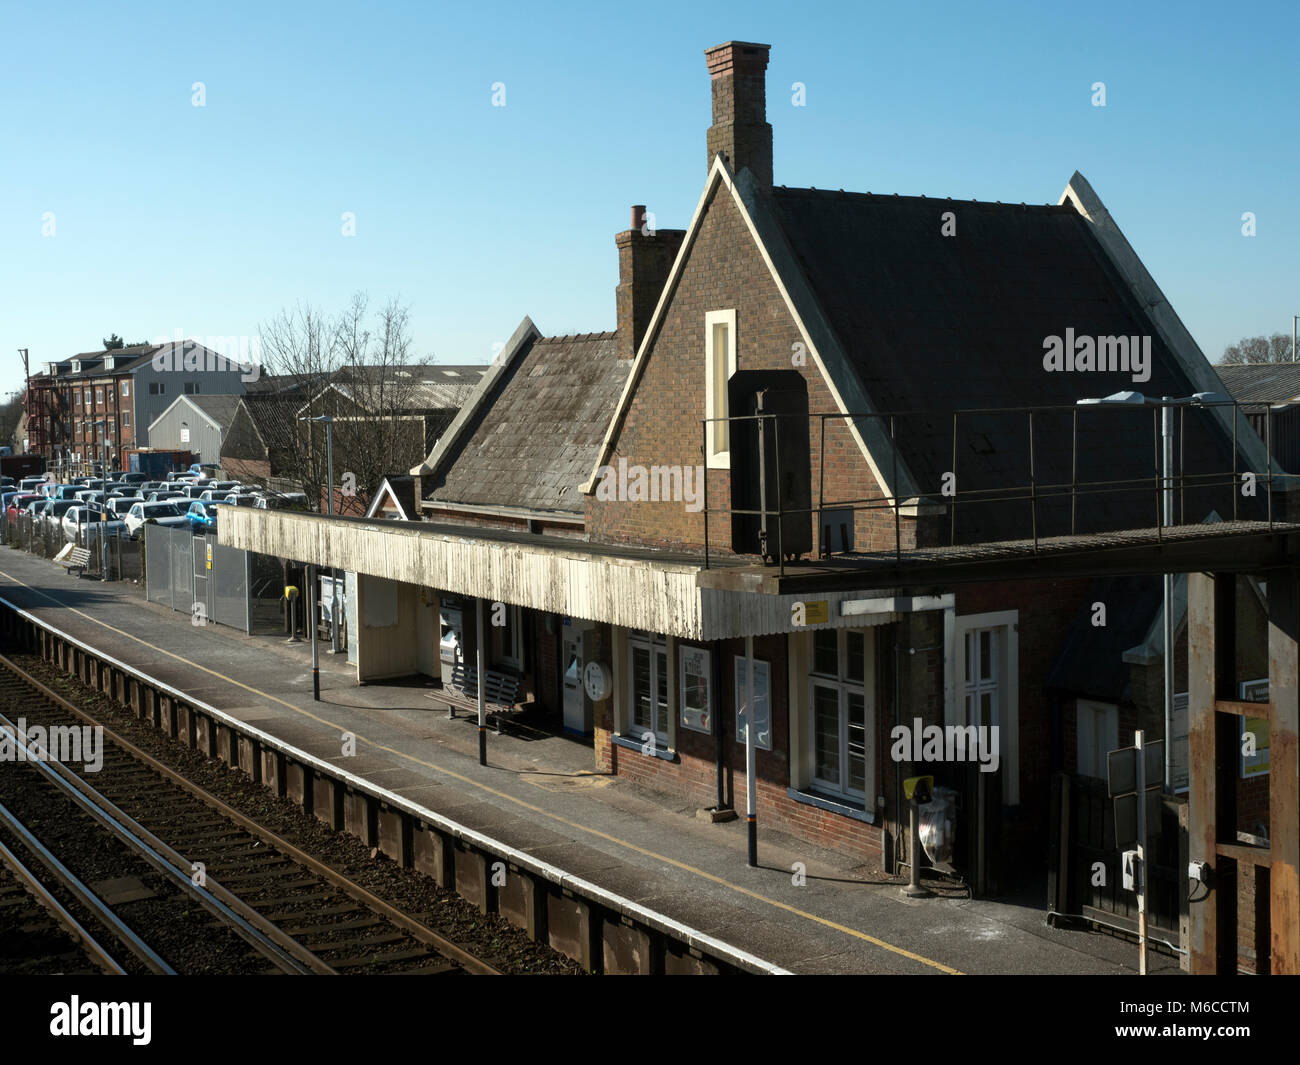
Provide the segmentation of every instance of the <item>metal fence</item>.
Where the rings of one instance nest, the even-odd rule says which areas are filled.
[[[69,544],[90,549],[90,558],[84,574],[96,578],[103,577],[104,552],[95,526],[81,525],[70,539],[60,523],[49,523],[38,520],[29,515],[20,515],[12,520],[5,520],[0,527],[3,542],[42,558],[53,559]],[[142,574],[141,543],[117,534],[109,534],[107,551],[108,579],[114,581],[140,581]]]
[[[145,525],[143,533],[147,599],[191,616],[197,625],[212,621],[252,634],[280,631],[284,626],[283,582],[279,563],[274,559],[218,544],[215,534],[196,535],[186,528]]]

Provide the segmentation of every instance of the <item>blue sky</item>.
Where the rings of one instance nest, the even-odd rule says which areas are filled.
[[[0,71],[0,392],[22,387],[18,347],[30,347],[33,365],[95,347],[113,330],[133,341],[165,334],[250,336],[279,309],[303,299],[332,312],[356,289],[410,303],[416,352],[442,362],[486,362],[526,313],[548,334],[614,328],[615,232],[627,228],[629,204],[646,203],[662,227],[685,227],[703,186],[710,99],[703,49],[730,39],[769,42],[768,104],[778,184],[1013,202],[1055,202],[1075,168],[1088,178],[1211,360],[1240,336],[1289,330],[1300,303],[1296,47],[1300,47],[1300,10],[1292,3],[1018,3],[472,4],[21,4],[4,1],[5,59]],[[1243,238],[1241,215],[1254,211],[1258,235]],[[792,106],[790,85],[806,84],[806,107]],[[355,213],[356,237],[341,236],[342,213]],[[205,83],[206,107],[191,106],[193,82]],[[1106,107],[1091,106],[1095,81],[1106,83]],[[506,107],[492,107],[493,83],[506,84]],[[41,236],[44,213],[54,212],[55,235]]]

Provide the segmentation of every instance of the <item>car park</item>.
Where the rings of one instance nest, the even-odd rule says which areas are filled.
[[[137,502],[129,510],[124,519],[126,535],[133,539],[138,536],[143,525],[150,521],[165,526],[177,527],[190,525],[185,507],[180,502]]]

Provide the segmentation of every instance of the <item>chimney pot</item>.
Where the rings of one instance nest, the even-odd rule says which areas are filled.
[[[646,205],[633,205],[631,208],[631,216],[630,229],[637,231],[641,231],[645,225]]]

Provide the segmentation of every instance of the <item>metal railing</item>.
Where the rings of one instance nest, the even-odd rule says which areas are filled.
[[[1272,530],[1274,485],[1296,479],[1273,461],[1271,416],[1264,418],[1263,469],[1246,469],[1242,459],[1248,436],[1259,438],[1240,408],[1260,406],[1229,400],[1148,400],[1143,403],[1099,402],[1071,405],[958,409],[942,412],[919,410],[893,412],[769,413],[702,419],[704,550],[706,568],[716,553],[711,523],[719,516],[755,516],[763,527],[775,524],[775,549],[763,553],[784,571],[788,557],[783,542],[787,518],[803,514],[817,522],[813,557],[820,560],[832,555],[820,518],[828,511],[851,513],[853,527],[859,512],[891,510],[895,560],[918,545],[915,526],[909,547],[903,529],[903,508],[915,506],[912,518],[947,516],[947,547],[959,546],[958,516],[989,505],[1023,508],[1024,537],[981,538],[976,529],[965,545],[1023,539],[1035,555],[1046,535],[1040,522],[1046,508],[1069,504],[1068,536],[1077,536],[1150,527],[1157,543],[1163,542],[1165,527],[1204,522],[1206,510],[1194,506],[1189,519],[1187,494],[1226,490],[1231,497],[1231,520],[1264,520]],[[769,461],[781,472],[781,436],[800,431],[799,422],[809,426],[809,507],[793,507],[783,498],[778,474],[773,508],[765,498],[760,509],[710,505],[709,486],[710,425],[727,422],[732,462],[727,472],[734,496],[737,476],[747,472],[766,485]],[[1149,416],[1152,461],[1149,470],[1122,477],[1080,477],[1080,432],[1112,418],[1139,420]],[[886,453],[874,472],[881,489],[879,496],[827,499],[827,425],[839,422],[867,445],[873,457]],[[983,487],[962,488],[962,442],[973,452],[982,437],[986,455],[998,451],[988,436],[994,430],[1001,442],[1023,433],[1021,447],[1002,456],[1027,468],[1027,479]],[[900,461],[908,471],[908,439],[919,453],[917,424],[932,441],[936,423],[951,424],[950,462],[937,484],[900,486]],[[1150,504],[1126,507],[1126,523],[1079,532],[1080,498],[1150,493]],[[753,421],[761,441],[771,430],[771,459],[760,445],[760,469],[736,471],[736,431]],[[1200,416],[1191,428],[1198,434],[1196,452],[1231,452],[1231,463],[1221,468],[1188,470],[1188,411]],[[1054,432],[1048,453],[1059,458],[1065,442],[1054,438],[1063,430],[1068,436],[1069,464],[1043,462],[1044,433]],[[1149,526],[1133,523],[1147,505],[1153,520]],[[1176,429],[1162,421],[1166,408],[1176,412]],[[928,547],[943,546],[931,523]],[[1176,500],[1176,517],[1166,521],[1165,505]],[[1163,469],[1162,452],[1176,456],[1171,469]],[[987,420],[998,419],[1001,427],[991,431]],[[1128,420],[1123,429],[1132,436]]]

